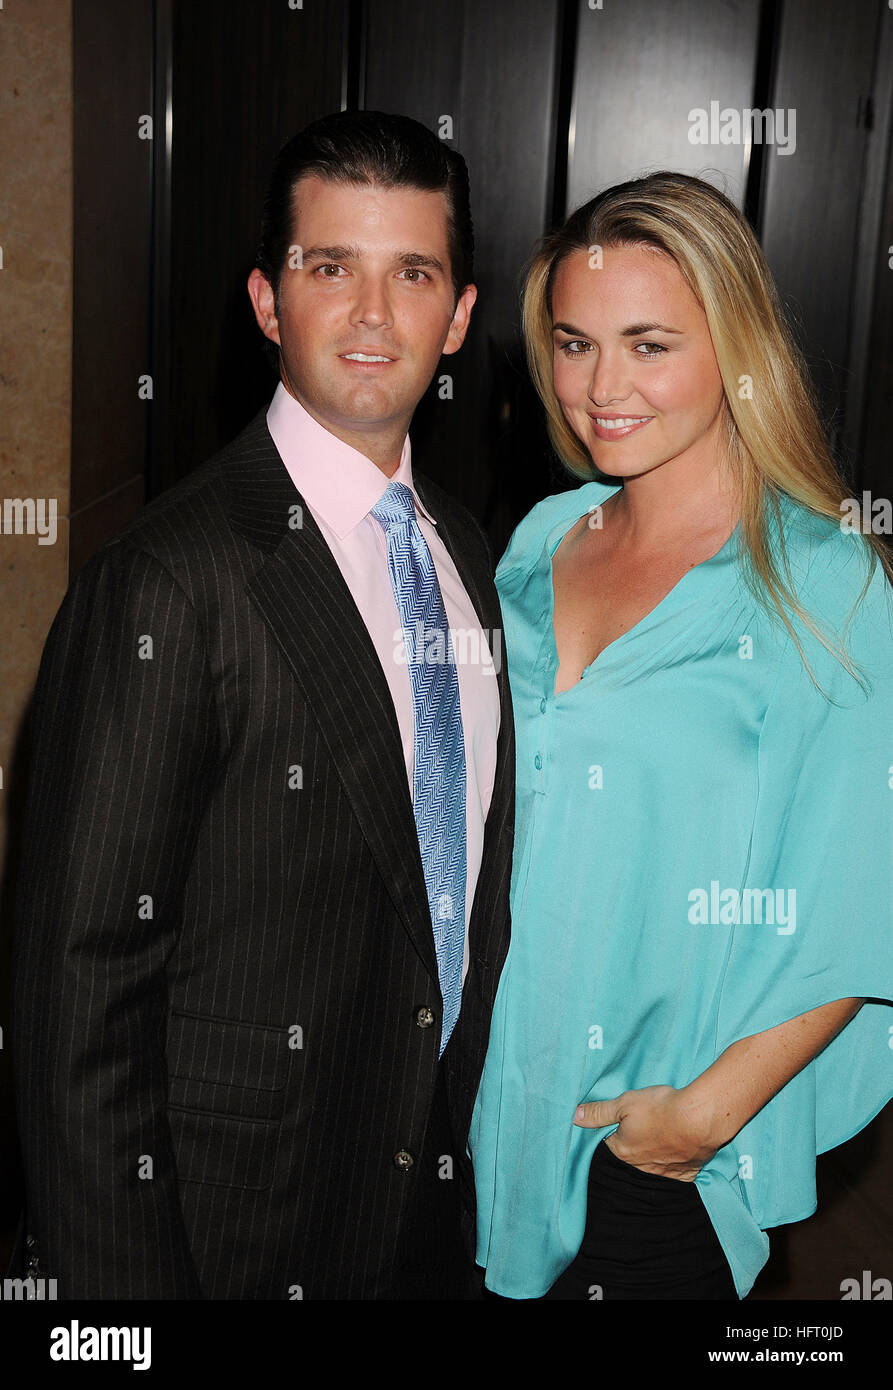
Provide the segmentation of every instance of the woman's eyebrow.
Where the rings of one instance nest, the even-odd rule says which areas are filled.
[[[652,322],[632,325],[620,331],[622,336],[638,336],[647,332],[658,331],[671,334],[682,334],[683,330],[676,329],[662,324]],[[553,331],[560,331],[584,338],[589,338],[587,333],[564,322],[558,322],[553,325]]]
[[[631,325],[622,331],[622,336],[638,336],[647,332],[658,331],[671,334],[681,334],[683,331],[655,322],[650,322]]]

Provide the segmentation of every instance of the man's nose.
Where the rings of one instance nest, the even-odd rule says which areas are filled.
[[[377,279],[367,278],[360,281],[356,294],[351,317],[352,322],[378,328],[393,326],[393,313],[387,286]]]

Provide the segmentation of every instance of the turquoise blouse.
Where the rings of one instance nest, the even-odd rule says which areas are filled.
[[[893,1093],[893,592],[879,563],[847,632],[847,650],[861,668],[861,686],[800,621],[792,623],[821,690],[812,679],[786,627],[764,611],[744,582],[738,528],[715,556],[689,570],[653,611],[606,648],[572,688],[557,695],[551,556],[574,522],[619,489],[592,482],[541,501],[518,526],[496,571],[517,735],[517,798],[511,944],[499,986],[469,1140],[478,1192],[478,1256],[489,1288],[511,1299],[544,1295],[578,1252],[585,1228],[588,1168],[596,1145],[617,1126],[590,1131],[573,1125],[575,1105],[660,1083],[683,1088],[735,1042],[830,1001],[850,996],[868,999],[856,1017],[700,1170],[695,1182],[743,1298],[769,1255],[765,1228],[805,1218],[816,1209],[815,1156],[845,1141],[871,1120]],[[782,497],[782,522],[792,580],[805,611],[840,631],[870,572],[864,539]]]

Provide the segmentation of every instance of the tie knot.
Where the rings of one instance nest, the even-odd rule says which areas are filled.
[[[369,512],[386,528],[412,520],[416,517],[412,490],[402,483],[391,481],[379,501]]]

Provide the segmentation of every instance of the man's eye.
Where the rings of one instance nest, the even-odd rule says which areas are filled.
[[[399,273],[403,275],[419,276],[426,280],[430,278],[420,267],[407,267]],[[421,281],[412,280],[411,283],[421,283]]]
[[[333,270],[339,273],[342,268],[335,263],[325,263],[316,268],[318,273],[320,271],[324,272],[329,270]],[[323,274],[322,278],[337,278],[337,276],[332,276]]]

